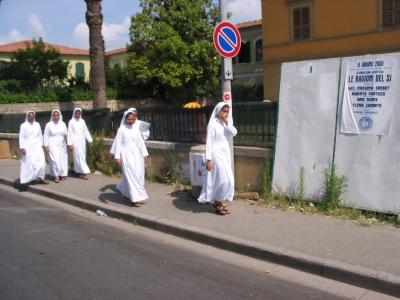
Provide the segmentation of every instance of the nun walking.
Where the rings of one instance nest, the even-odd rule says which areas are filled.
[[[123,118],[123,123],[120,127],[117,132],[114,157],[117,164],[121,167],[122,173],[122,181],[117,186],[117,187],[125,198],[129,199],[134,207],[140,207],[140,202],[149,198],[144,187],[144,178],[145,174],[143,165],[147,163],[148,153],[145,144],[138,127],[134,126],[134,123],[136,119],[133,111],[125,111]]]
[[[138,128],[144,140],[147,140],[150,136],[150,130],[148,129],[141,131],[140,130],[140,124],[143,122],[137,119],[138,115],[138,113],[136,109],[134,108],[130,108],[126,111],[128,112],[132,112],[134,121],[132,126]],[[116,142],[118,137],[118,133],[115,138],[111,147],[110,153],[115,157],[116,146]],[[120,127],[121,126],[123,126],[125,124],[124,117],[121,121]],[[143,172],[145,172],[145,164],[144,162],[142,163],[143,167]],[[142,184],[144,185],[144,175]]]
[[[230,108],[225,102],[219,102],[214,109],[207,127],[206,150],[206,164],[207,174],[198,201],[201,203],[212,203],[218,214],[223,215],[231,213],[225,207],[225,201],[232,202],[234,194],[234,178],[231,165],[231,152],[229,144],[229,137],[237,135],[237,129],[233,126],[232,118],[228,117]]]
[[[58,184],[61,180],[65,180],[68,173],[68,155],[66,142],[67,138],[67,127],[63,120],[62,113],[58,110],[53,110],[51,114],[50,121],[46,125],[44,132],[44,142],[45,150],[49,155],[50,175],[54,177],[54,181]]]
[[[45,184],[50,184],[45,178],[45,159],[43,149],[43,137],[41,127],[39,123],[35,122],[35,117],[36,115],[34,111],[28,111],[25,118],[25,122],[21,124],[19,135],[19,147],[21,151],[21,160],[20,181],[22,184],[29,183],[35,184],[38,182]]]
[[[76,177],[81,177],[81,175],[84,180],[88,180],[88,175],[90,171],[86,161],[86,144],[85,139],[89,142],[90,146],[93,146],[93,140],[88,130],[85,122],[82,118],[82,110],[79,108],[75,108],[72,117],[68,124],[68,143],[69,148],[73,153],[74,163],[73,172]]]

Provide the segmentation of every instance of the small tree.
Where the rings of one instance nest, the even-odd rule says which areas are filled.
[[[150,0],[141,0],[142,13],[138,13],[131,17],[130,38],[130,45],[128,45],[128,63],[127,71],[133,83],[150,84],[158,90],[161,96],[174,103],[181,103],[196,99],[206,94],[209,89],[213,89],[218,83],[218,77],[221,61],[214,47],[212,37],[214,28],[217,23],[219,13],[215,4],[210,0],[176,0],[172,1]]]
[[[14,80],[23,82],[29,91],[41,87],[57,84],[63,85],[68,75],[68,71],[69,61],[63,61],[60,56],[60,54],[56,49],[49,45],[46,45],[40,37],[38,40],[33,39],[31,42],[26,42],[26,49],[19,49],[14,53],[11,61],[7,63],[5,67],[0,70],[0,80]]]

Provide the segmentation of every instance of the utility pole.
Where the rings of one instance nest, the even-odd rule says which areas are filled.
[[[232,70],[232,58],[226,58],[222,57],[221,72],[221,84],[223,97],[223,101],[227,102],[230,104],[229,121],[233,123],[232,110],[233,108],[231,92],[231,79],[227,78],[233,78],[233,74],[228,74],[230,75],[226,77],[225,70]],[[227,9],[226,0],[219,0],[220,22],[227,21]],[[229,138],[229,143],[231,155],[231,164],[233,175],[234,173],[234,157],[233,138],[231,135]],[[229,99],[230,103],[226,101]]]

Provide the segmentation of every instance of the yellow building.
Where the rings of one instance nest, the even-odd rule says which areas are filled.
[[[400,1],[395,0],[262,0],[262,25],[264,81],[264,98],[274,101],[278,100],[280,74],[281,63],[286,62],[374,54],[396,52],[400,52],[400,40],[398,36],[400,32]]]
[[[90,64],[89,51],[80,49],[74,48],[58,45],[53,44],[45,43],[46,47],[51,46],[57,50],[60,54],[61,59],[66,60],[70,62],[68,71],[70,76],[84,76],[86,81],[90,80],[89,79]],[[31,41],[27,40],[8,44],[0,45],[0,68],[4,62],[10,61],[13,56],[13,52],[17,51],[19,49],[26,49],[26,43],[31,44]]]

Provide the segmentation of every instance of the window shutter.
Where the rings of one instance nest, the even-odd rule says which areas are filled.
[[[82,62],[78,62],[75,64],[76,70],[76,76],[79,77],[85,77],[86,75],[85,76],[84,64]]]
[[[250,41],[248,41],[247,43],[246,41],[245,48],[245,61],[246,63],[250,63],[251,61],[251,56],[250,45]]]

